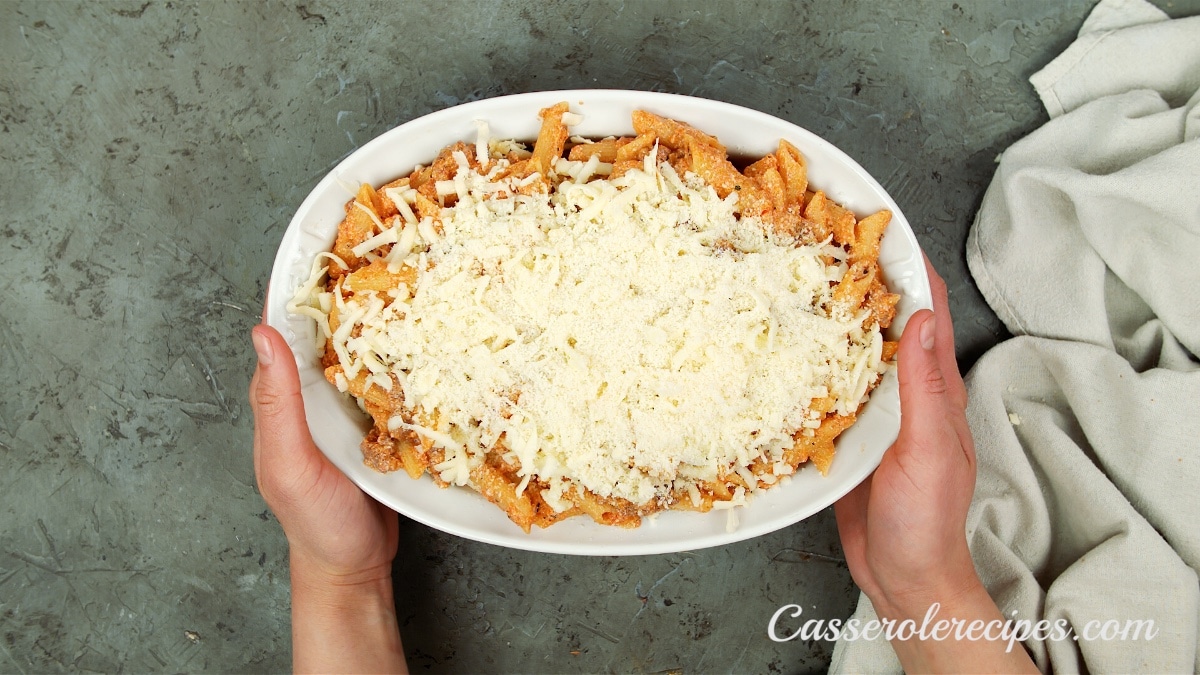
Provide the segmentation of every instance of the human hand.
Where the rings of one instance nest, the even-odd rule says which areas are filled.
[[[915,636],[910,639],[892,639],[892,644],[906,672],[1038,672],[1027,652],[1001,639],[1003,616],[977,575],[966,538],[965,523],[975,486],[976,460],[973,442],[966,418],[967,393],[957,366],[946,286],[926,257],[925,262],[932,289],[934,310],[914,313],[905,328],[897,356],[902,417],[900,433],[874,473],[835,505],[839,534],[852,576],[882,618],[919,625],[936,602],[939,606],[938,620],[962,621],[964,625],[977,621],[989,627],[978,639]]]
[[[934,311],[923,310],[910,317],[901,339],[898,355],[902,419],[899,435],[872,476],[839,501],[835,508],[842,545],[854,580],[883,615],[905,615],[926,610],[933,601],[945,602],[979,583],[966,541],[965,523],[974,488],[976,466],[973,441],[965,418],[966,392],[956,362],[946,286],[926,258],[933,293]]]
[[[251,383],[251,404],[255,418],[254,451],[255,470],[260,492],[280,522],[289,541],[291,558],[301,558],[321,573],[349,582],[390,578],[392,561],[399,545],[397,514],[367,496],[332,464],[315,445],[309,431],[301,397],[298,371],[289,347],[277,331],[263,324],[253,329],[252,338],[260,362]]]
[[[252,338],[259,362],[250,384],[250,400],[255,419],[254,462],[259,491],[280,522],[288,539],[292,588],[293,657],[295,670],[377,672],[405,670],[392,595],[391,565],[398,548],[398,516],[362,492],[323,455],[313,441],[305,417],[297,367],[290,348],[277,330],[261,324],[253,329]]]

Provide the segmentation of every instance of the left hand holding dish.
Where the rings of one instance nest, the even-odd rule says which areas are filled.
[[[328,460],[315,445],[307,426],[296,363],[284,338],[274,329],[262,324],[253,329],[252,338],[259,362],[250,384],[250,400],[255,419],[254,466],[260,493],[280,522],[288,539],[292,592],[293,664],[295,671],[348,672],[406,672],[392,593],[391,565],[398,548],[398,523],[397,514],[366,495]]]

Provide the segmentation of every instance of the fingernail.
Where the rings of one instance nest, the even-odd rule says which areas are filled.
[[[924,349],[929,350],[933,350],[935,343],[936,316],[932,316],[921,326],[919,335],[920,341]]]
[[[252,333],[252,340],[258,359],[260,365],[265,366],[270,366],[274,360],[274,355],[273,348],[269,339],[263,334],[256,329]]]

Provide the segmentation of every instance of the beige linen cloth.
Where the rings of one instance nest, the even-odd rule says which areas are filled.
[[[979,457],[978,484],[966,527],[975,562],[985,584],[1007,617],[1066,621],[1080,634],[1089,621],[1152,619],[1159,634],[1151,640],[1025,641],[1040,669],[1061,672],[1190,672],[1200,669],[1200,372],[1200,34],[1200,17],[1173,20],[1142,0],[1103,0],[1091,13],[1074,44],[1031,79],[1053,119],[1004,153],[967,242],[968,267],[988,302],[1016,337],[989,351],[968,374],[969,418]],[[831,670],[838,672],[885,672],[901,670],[885,639],[838,643]],[[864,622],[877,616],[864,595],[854,617]]]

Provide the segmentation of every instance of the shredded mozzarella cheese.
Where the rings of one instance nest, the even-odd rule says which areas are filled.
[[[327,321],[322,327],[349,378],[365,367],[382,387],[381,368],[398,378],[407,408],[441,419],[437,430],[393,419],[395,425],[432,440],[446,451],[446,461],[432,468],[449,483],[468,484],[470,471],[502,435],[520,471],[522,491],[533,475],[550,487],[542,495],[557,510],[571,506],[565,496],[573,486],[640,504],[668,499],[680,489],[696,507],[702,499],[698,487],[731,467],[756,493],[759,481],[746,467],[760,457],[774,468],[765,485],[792,472],[783,455],[794,434],[819,425],[808,403],[832,394],[837,412],[852,413],[884,368],[880,330],[863,330],[864,313],[853,314],[833,301],[831,283],[845,274],[845,251],[829,244],[801,245],[778,237],[756,219],[734,217],[736,195],[722,199],[696,175],[678,176],[669,164],[652,161],[613,180],[591,178],[612,170],[593,156],[587,163],[558,161],[558,173],[571,176],[548,194],[515,194],[540,177],[497,183],[492,179],[508,162],[493,155],[487,174],[468,170],[466,156],[454,156],[461,168],[453,180],[438,181],[437,192],[459,198],[440,214],[440,235],[429,218],[417,220],[408,206],[411,189],[387,191],[402,216],[354,249],[356,255],[393,242],[389,264],[411,264],[421,270],[414,287],[395,294],[391,304],[343,298],[339,286],[325,304],[337,303],[342,323],[331,336]],[[290,306],[304,312],[320,305],[316,266]],[[489,142],[482,124],[476,152],[511,148],[502,142]],[[719,509],[743,503],[750,495],[743,488]]]

